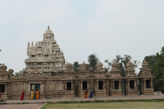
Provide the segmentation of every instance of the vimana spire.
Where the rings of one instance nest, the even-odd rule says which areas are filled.
[[[65,63],[65,59],[63,53],[59,47],[57,43],[54,39],[54,35],[52,31],[51,32],[49,25],[48,28],[45,32],[43,36],[43,41],[36,42],[36,44],[32,46],[33,45],[28,44],[27,53],[27,54],[29,57],[29,58],[25,60],[26,66],[26,72],[31,73],[36,72],[37,70],[41,73],[44,73],[46,75],[51,75],[51,72],[55,72],[62,71]]]

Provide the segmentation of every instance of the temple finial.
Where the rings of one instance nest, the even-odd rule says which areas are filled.
[[[48,24],[48,29],[49,31],[50,27]]]

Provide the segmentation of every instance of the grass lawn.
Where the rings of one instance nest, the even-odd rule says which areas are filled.
[[[164,101],[145,102],[141,101],[135,102],[136,101],[132,102],[112,102],[96,103],[78,103],[62,104],[47,104],[41,109],[164,109]]]

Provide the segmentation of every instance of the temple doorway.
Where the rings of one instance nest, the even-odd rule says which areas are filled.
[[[37,99],[37,101],[40,97],[40,84],[30,84],[30,98],[33,99]]]
[[[33,91],[39,90],[40,92],[40,84],[31,84],[30,86],[30,90],[35,90]]]

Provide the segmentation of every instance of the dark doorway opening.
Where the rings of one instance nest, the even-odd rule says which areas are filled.
[[[5,84],[0,84],[0,92],[3,93],[5,92]]]
[[[114,87],[115,89],[119,89],[119,81],[114,81]]]
[[[67,82],[67,91],[71,91],[71,82]]]
[[[130,80],[130,89],[134,89],[134,80]]]
[[[150,88],[150,80],[146,80],[146,88]]]
[[[87,88],[87,82],[83,82],[83,90],[86,90]]]
[[[99,84],[99,90],[103,90],[103,81],[99,81],[98,86]]]

